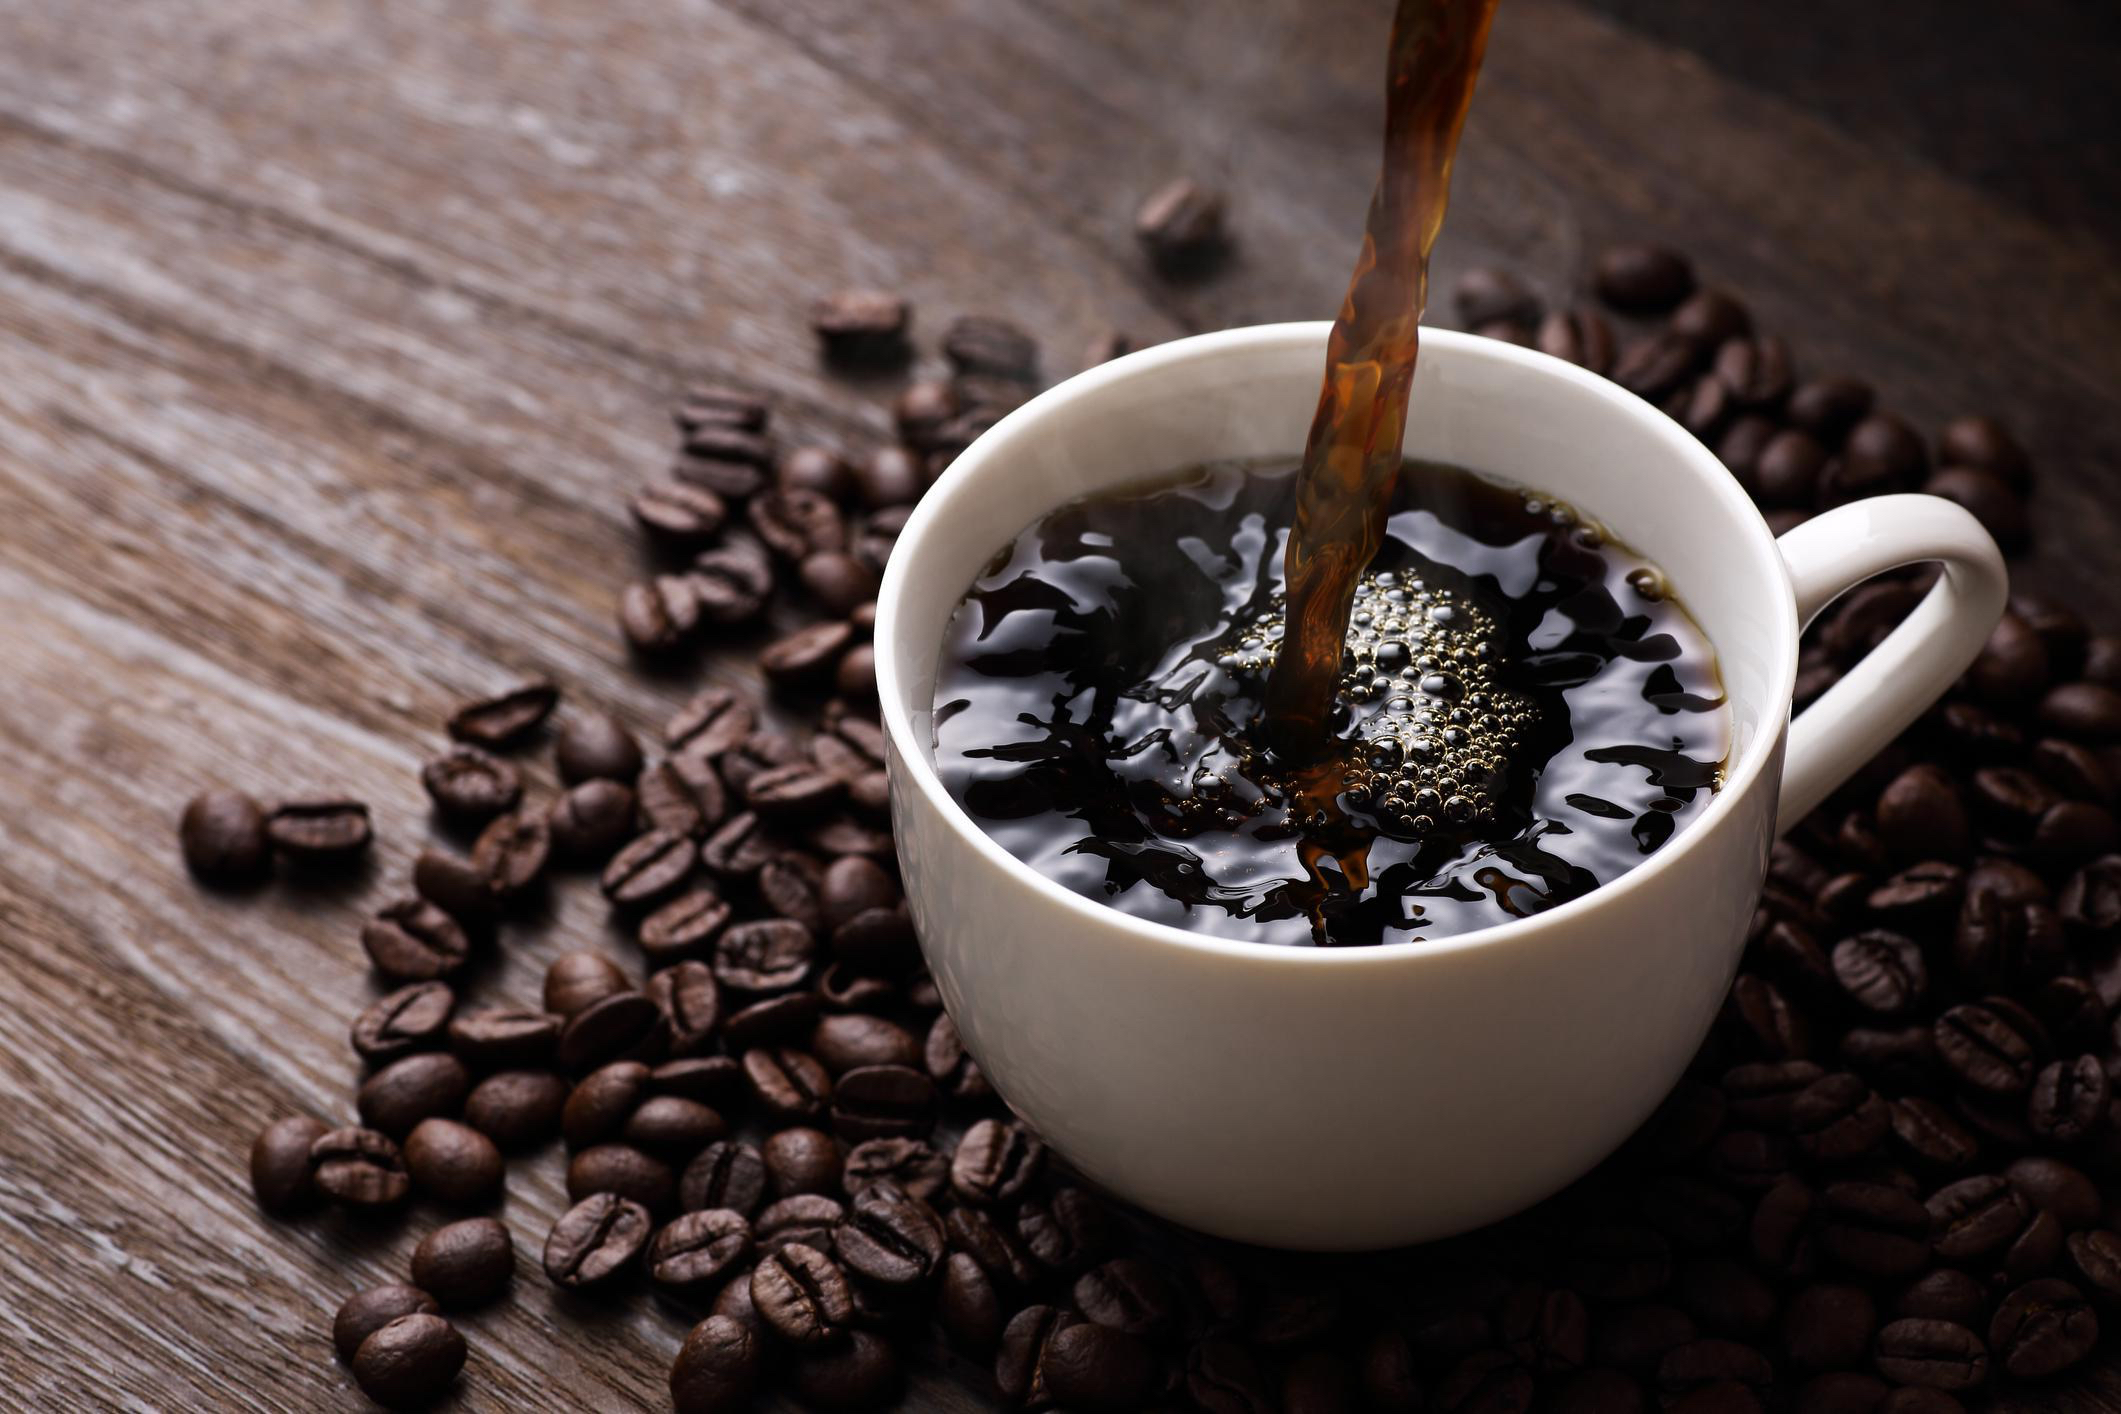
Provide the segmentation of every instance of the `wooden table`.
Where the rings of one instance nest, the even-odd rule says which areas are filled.
[[[887,436],[889,388],[823,377],[802,317],[813,294],[856,282],[904,290],[931,337],[956,312],[999,312],[1044,333],[1053,374],[1108,324],[1148,342],[1203,328],[1332,312],[1373,173],[1382,0],[936,0],[856,7],[831,0],[518,0],[514,3],[10,0],[0,6],[0,948],[0,1401],[13,1407],[344,1408],[355,1403],[323,1332],[348,1289],[400,1271],[411,1233],[263,1221],[248,1196],[242,1155],[262,1116],[348,1113],[347,1017],[372,991],[354,936],[361,915],[401,879],[427,828],[415,772],[452,700],[540,670],[648,725],[687,689],[629,671],[611,625],[615,594],[638,557],[622,494],[668,456],[672,395],[693,377],[735,378],[771,393],[784,431],[859,449]],[[1684,5],[1616,4],[1669,19],[1677,36],[1651,40],[1580,2],[1508,0],[1466,140],[1438,288],[1472,262],[1500,258],[1565,297],[1600,241],[1629,232],[1677,241],[1793,342],[1806,368],[1861,371],[1920,426],[1965,409],[2006,409],[2041,463],[2036,579],[2091,601],[2115,588],[2121,326],[2111,184],[2054,210],[1954,175],[1888,125],[1837,127],[1691,54]],[[463,1408],[658,1406],[678,1328],[641,1303],[604,1315],[560,1310],[543,1281],[524,1279],[516,1302],[466,1322],[477,1365]],[[372,873],[351,885],[224,898],[196,890],[177,863],[172,824],[185,798],[217,779],[269,796],[304,786],[348,789],[374,802],[382,838]],[[1217,279],[1173,286],[1149,274],[1128,233],[1139,197],[1176,172],[1231,189],[1238,255]],[[606,936],[601,906],[579,899],[507,963],[502,989],[527,996],[549,957]],[[551,1158],[515,1171],[507,1218],[533,1251],[561,1202]],[[979,1383],[926,1370],[907,1407],[979,1408]]]

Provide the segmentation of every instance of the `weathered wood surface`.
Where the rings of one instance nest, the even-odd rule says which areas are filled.
[[[242,1155],[262,1116],[349,1113],[348,1017],[374,991],[353,940],[361,913],[401,880],[428,827],[415,773],[451,700],[536,669],[649,725],[689,686],[630,672],[609,625],[618,584],[638,555],[621,494],[668,455],[668,399],[691,376],[737,377],[771,393],[787,431],[858,448],[883,435],[890,384],[851,390],[821,376],[800,319],[813,293],[855,281],[904,289],[931,333],[957,311],[1001,312],[1043,332],[1054,375],[1107,324],[1140,337],[1332,311],[1371,177],[1379,0],[841,4],[831,0],[526,0],[518,3],[0,2],[0,1113],[0,1401],[16,1407],[329,1408],[353,1403],[324,1331],[345,1291],[399,1270],[418,1227],[275,1226],[253,1211]],[[1861,371],[1922,425],[1971,407],[2008,409],[2043,466],[2036,579],[2090,599],[2112,593],[2121,462],[2121,280],[2110,244],[2046,226],[1892,145],[1868,143],[1566,2],[1515,0],[1504,11],[1468,136],[1439,277],[1499,257],[1565,295],[1597,242],[1625,231],[1678,240],[1792,340],[1807,368]],[[476,1365],[463,1408],[655,1407],[681,1325],[645,1301],[607,1313],[525,1279],[513,1303],[466,1320]],[[208,779],[275,795],[303,785],[351,789],[375,804],[382,842],[371,873],[342,887],[204,895],[177,866],[171,828],[183,800]],[[1151,277],[1126,234],[1133,203],[1171,172],[1202,172],[1232,188],[1240,251],[1217,279],[1174,286]],[[608,935],[601,905],[573,894],[552,927],[520,941],[495,992],[527,996],[550,956]],[[506,1219],[533,1253],[562,1199],[556,1158],[514,1168]],[[921,1374],[908,1408],[984,1408],[983,1377],[936,1366]],[[2075,1407],[2116,1407],[2108,1376]]]

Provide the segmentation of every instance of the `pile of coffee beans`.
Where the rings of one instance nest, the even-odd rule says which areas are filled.
[[[1490,1229],[1415,1250],[1337,1258],[1272,1253],[1204,1240],[1101,1199],[1008,1114],[964,1050],[922,966],[890,847],[869,633],[876,580],[910,505],[958,449],[1038,385],[1038,346],[1008,323],[973,317],[947,329],[952,378],[908,381],[896,402],[900,442],[860,455],[773,443],[766,404],[738,389],[696,388],[678,406],[679,458],[634,504],[659,572],[626,590],[620,626],[642,654],[752,640],[773,704],[711,686],[671,719],[653,750],[609,714],[560,707],[556,685],[535,681],[461,708],[424,777],[438,820],[470,848],[430,848],[359,938],[384,988],[351,1025],[363,1078],[347,1123],[281,1118],[257,1138],[251,1176],[262,1209],[400,1210],[413,1194],[478,1213],[502,1194],[508,1161],[563,1162],[571,1206],[543,1240],[542,1279],[591,1300],[655,1296],[688,1327],[669,1374],[676,1409],[726,1414],[779,1391],[820,1410],[877,1408],[899,1395],[906,1361],[956,1360],[957,1378],[1008,1408],[1318,1414],[1340,1411],[1951,1414],[2008,1387],[2036,1398],[2079,1375],[2121,1324],[2121,1046],[2114,1023],[2121,992],[2121,639],[2095,635],[2067,607],[2023,596],[1952,694],[1780,844],[1728,1008],[1663,1110],[1619,1154],[1561,1195]],[[1853,377],[1799,375],[1788,349],[1669,250],[1624,246],[1597,261],[1598,305],[1553,312],[1506,272],[1476,271],[1456,293],[1470,325],[1571,358],[1662,402],[1714,446],[1780,529],[1853,496],[1927,487],[1962,501],[2011,544],[2023,544],[2029,458],[1995,421],[1967,417],[1927,441]],[[417,1404],[451,1387],[467,1354],[448,1314],[505,1296],[517,1268],[507,1227],[480,1213],[427,1233],[400,1283],[351,1294],[331,1334],[360,1387],[387,1405]],[[184,857],[208,880],[255,878],[274,858],[330,857],[353,832],[344,801],[259,805],[210,791],[184,814]],[[624,956],[562,955],[534,998],[474,998],[479,963],[540,890],[594,880],[637,942]],[[1802,695],[1822,692],[1919,598],[1925,579],[1905,574],[1851,593],[1806,638]],[[815,330],[833,362],[902,361],[912,318],[901,300],[865,294],[820,302]],[[534,801],[521,754],[549,740],[556,792]]]

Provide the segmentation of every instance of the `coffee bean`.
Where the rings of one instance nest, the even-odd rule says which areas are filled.
[[[724,1138],[728,1126],[719,1112],[700,1102],[676,1096],[652,1096],[641,1101],[624,1122],[620,1134],[626,1143],[676,1162],[689,1159],[711,1143]]]
[[[640,1256],[649,1241],[652,1224],[648,1210],[639,1203],[607,1191],[593,1193],[576,1203],[556,1221],[543,1252],[543,1264],[548,1277],[557,1285],[567,1288],[584,1288],[609,1280],[625,1272]]]
[[[727,543],[696,556],[685,580],[700,616],[708,622],[728,626],[744,624],[756,618],[763,609],[773,587],[772,568],[765,551],[751,542]]]
[[[949,1177],[949,1162],[940,1152],[924,1141],[904,1138],[882,1138],[863,1141],[849,1150],[840,1177],[841,1188],[851,1196],[872,1183],[888,1181],[915,1198],[932,1203],[942,1192]]]
[[[1850,998],[1868,1011],[1889,1017],[1905,1014],[1921,1002],[1929,984],[1921,951],[1911,939],[1885,930],[1873,930],[1842,940],[1833,950],[1832,963],[1837,980]]]
[[[746,803],[762,818],[771,822],[782,822],[816,814],[836,802],[845,789],[841,781],[808,761],[796,761],[786,765],[771,767],[751,775],[744,786]]]
[[[778,1336],[797,1347],[817,1347],[840,1338],[854,1314],[852,1295],[840,1268],[825,1254],[802,1244],[793,1244],[762,1256],[750,1279],[752,1302],[762,1320]]]
[[[447,1052],[426,1052],[406,1056],[379,1069],[363,1082],[357,1096],[357,1106],[365,1125],[396,1137],[407,1133],[420,1121],[431,1116],[452,1116],[457,1114],[470,1087],[470,1075],[461,1061]]]
[[[1819,1283],[1804,1288],[1792,1296],[1782,1321],[1782,1348],[1794,1366],[1814,1372],[1854,1369],[1868,1353],[1878,1324],[1877,1309],[1870,1295],[1861,1287],[1843,1284]]]
[[[1445,1373],[1436,1386],[1433,1406],[1445,1414],[1477,1414],[1481,1411],[1527,1409],[1535,1394],[1534,1376],[1506,1352],[1486,1349],[1467,1356]]]
[[[966,315],[953,320],[943,339],[943,350],[958,373],[1013,378],[1032,383],[1038,376],[1038,346],[1028,333],[1006,320],[988,316]]]
[[[818,299],[811,308],[811,328],[820,340],[825,356],[832,362],[855,366],[901,363],[908,355],[907,336],[911,318],[910,307],[902,297],[885,291],[857,288],[838,291]]]
[[[1858,379],[1842,376],[1830,376],[1805,380],[1793,389],[1785,411],[1790,421],[1822,440],[1837,441],[1870,411],[1874,401],[1874,392],[1870,385]]]
[[[1022,1194],[1037,1177],[1045,1157],[1044,1143],[1019,1124],[986,1118],[968,1128],[958,1145],[951,1165],[951,1187],[964,1201],[987,1204],[1005,1202]]]
[[[1775,335],[1731,338],[1719,344],[1714,359],[1714,375],[1727,387],[1734,402],[1744,407],[1763,408],[1779,405],[1790,391],[1793,381],[1790,355],[1786,344]]]
[[[384,1064],[417,1051],[438,1048],[444,1041],[455,998],[450,988],[439,980],[409,984],[386,995],[363,1011],[351,1027],[351,1043],[358,1054],[371,1064]]]
[[[811,594],[828,613],[846,615],[862,604],[874,600],[878,586],[878,576],[872,569],[844,551],[828,550],[811,553],[804,557],[799,566],[799,577]]]
[[[2103,1207],[2098,1188],[2083,1170],[2051,1157],[2034,1155],[2014,1160],[2005,1170],[2005,1178],[2037,1210],[2053,1213],[2066,1229],[2074,1230],[2100,1222]]]
[[[1802,1012],[1792,1006],[1779,989],[1765,979],[1742,973],[1734,983],[1729,1002],[1730,1013],[1754,1049],[1772,1059],[1802,1059],[1811,1049],[1810,1027]]]
[[[266,817],[266,835],[274,849],[303,862],[326,864],[343,862],[367,848],[373,837],[366,803],[344,797],[315,797],[280,802]]]
[[[558,703],[558,688],[548,680],[533,680],[492,697],[464,704],[453,712],[447,724],[449,735],[459,741],[486,747],[512,746],[538,728]]]
[[[654,1067],[649,1074],[649,1093],[675,1095],[697,1101],[726,1112],[740,1106],[748,1092],[741,1068],[735,1060],[727,1056],[708,1056],[672,1060]]]
[[[881,1137],[915,1137],[928,1131],[934,1123],[937,1096],[934,1085],[924,1072],[907,1065],[884,1064],[854,1067],[838,1077],[833,1086],[831,1112],[834,1128],[842,1137],[854,1142]]]
[[[739,1053],[758,1047],[784,1043],[796,1043],[805,1037],[817,1018],[822,1004],[820,994],[815,992],[796,992],[771,997],[751,1004],[729,1014],[721,1026],[725,1047]]]
[[[355,1292],[343,1302],[335,1315],[333,1326],[333,1343],[339,1359],[350,1364],[365,1338],[402,1316],[439,1313],[440,1307],[435,1298],[426,1291],[403,1283],[388,1283]]]
[[[1879,832],[1893,857],[1907,862],[1962,859],[1968,851],[1969,830],[1963,805],[1949,776],[1940,767],[1925,763],[1908,768],[1893,780],[1880,795],[1876,809]]]
[[[557,1054],[561,1068],[578,1073],[618,1060],[652,1062],[662,1059],[669,1045],[670,1026],[660,1007],[645,993],[630,991],[610,994],[569,1017],[560,1037]]]
[[[685,959],[657,973],[648,981],[647,994],[663,1012],[668,1024],[670,1054],[680,1057],[702,1053],[712,1045],[720,1009],[717,982],[706,962]]]
[[[852,639],[852,630],[845,622],[833,621],[811,625],[788,634],[763,648],[758,657],[759,667],[771,681],[784,685],[798,685],[816,680],[828,674]]]
[[[778,1131],[764,1141],[761,1153],[769,1175],[772,1193],[780,1197],[802,1194],[825,1194],[836,1190],[841,1183],[842,1157],[839,1144],[831,1135],[811,1127],[797,1127]]]
[[[543,983],[543,998],[545,1011],[568,1019],[606,997],[632,990],[632,983],[622,969],[603,954],[589,951],[563,953],[548,966]]]
[[[2121,690],[2094,682],[2071,682],[2052,688],[2041,700],[2038,707],[2038,717],[2046,727],[2066,737],[2094,744],[2106,744],[2121,740]]]
[[[469,1065],[490,1069],[539,1068],[551,1063],[562,1027],[562,1017],[543,1011],[516,1007],[488,1007],[462,1010],[449,1022],[448,1034],[452,1050]]]
[[[1176,1293],[1155,1266],[1139,1258],[1125,1257],[1109,1261],[1083,1274],[1074,1285],[1072,1294],[1077,1307],[1092,1322],[1137,1336],[1157,1337],[1170,1327],[1176,1312]]]
[[[1941,1015],[1932,1027],[1938,1052],[1945,1064],[1965,1083],[1983,1094],[2012,1095],[2023,1092],[2031,1084],[2038,1061],[2033,1044],[2010,1019],[1990,1003],[1974,1003],[1953,1007]]]
[[[922,1045],[904,1028],[884,1018],[858,1014],[829,1015],[819,1020],[811,1033],[809,1048],[836,1077],[860,1067],[920,1065]]]
[[[1922,1097],[1908,1097],[1891,1102],[1890,1123],[1896,1138],[1918,1159],[1932,1168],[1948,1172],[1966,1169],[1979,1155],[1979,1142],[1944,1107]]]
[[[567,1167],[567,1189],[570,1201],[578,1202],[596,1193],[615,1193],[655,1213],[671,1208],[676,1196],[676,1177],[669,1166],[644,1151],[627,1144],[605,1143],[581,1150],[572,1157]]]
[[[722,899],[712,885],[697,885],[660,906],[642,921],[636,937],[653,968],[706,955],[733,913],[730,905]]]
[[[902,1373],[898,1355],[887,1342],[866,1330],[854,1329],[841,1342],[802,1349],[789,1371],[790,1382],[798,1396],[810,1407],[831,1412],[873,1409],[889,1403],[901,1384]]]
[[[404,1408],[432,1403],[455,1381],[467,1355],[461,1334],[441,1315],[421,1313],[397,1317],[362,1340],[351,1362],[351,1370],[364,1393],[385,1407]]]
[[[1715,444],[1716,454],[1742,486],[1757,490],[1758,464],[1767,447],[1776,437],[1780,429],[1768,418],[1752,414],[1742,414],[1732,421]]]
[[[2077,1144],[2106,1123],[2113,1097],[2108,1075],[2097,1056],[2087,1054],[2070,1061],[2054,1061],[2037,1073],[2028,1103],[2027,1122],[2033,1133],[2049,1143],[2061,1145]]]
[[[2031,1205],[1999,1175],[1984,1175],[1948,1184],[1930,1197],[1927,1205],[1932,1219],[1933,1245],[1940,1256],[1950,1261],[1964,1261],[1993,1253],[2017,1238],[2031,1216]]]
[[[1897,1383],[1924,1386],[1951,1392],[1973,1389],[1986,1382],[1988,1371],[1988,1352],[1974,1332],[1956,1323],[1924,1318],[1905,1318],[1888,1323],[1875,1338],[1872,1361],[1880,1374]]]
[[[1800,1148],[1814,1159],[1831,1162],[1854,1159],[1875,1150],[1891,1129],[1891,1116],[1885,1101],[1858,1077],[1844,1072],[1820,1078],[1795,1098],[1790,1112],[1791,1128]]]
[[[1924,493],[1950,500],[1973,514],[2008,555],[2024,550],[2030,538],[2029,520],[2024,505],[2001,479],[1985,471],[1963,466],[1945,466],[1934,473],[1922,487]]]
[[[1752,480],[1758,499],[1765,505],[1808,508],[1814,500],[1819,477],[1827,461],[1826,453],[1817,441],[1803,431],[1788,428],[1775,433],[1760,446],[1752,463]]]
[[[253,1190],[261,1209],[276,1215],[294,1212],[308,1205],[315,1198],[313,1153],[316,1142],[329,1132],[325,1124],[307,1116],[289,1116],[267,1126],[257,1137],[250,1151],[249,1166]]]
[[[751,1407],[753,1396],[759,1385],[764,1356],[758,1339],[747,1324],[724,1315],[710,1315],[688,1332],[669,1373],[669,1387],[675,1414],[740,1414]]]
[[[690,549],[711,542],[728,518],[728,507],[722,496],[705,486],[668,478],[647,484],[632,499],[629,506],[637,523],[650,535],[673,548]]]
[[[1223,248],[1225,204],[1222,194],[1181,176],[1163,185],[1145,199],[1135,214],[1135,235],[1155,263],[1168,271],[1185,272],[1215,258]]]
[[[501,901],[492,880],[476,863],[434,850],[423,850],[415,862],[411,881],[417,894],[467,929],[486,929],[493,921]]]
[[[1672,308],[1692,292],[1696,281],[1690,264],[1682,255],[1666,247],[1643,243],[1625,243],[1607,247],[1598,257],[1594,268],[1593,285],[1599,297],[1614,307],[1634,313],[1659,313]]]
[[[642,751],[631,730],[608,712],[589,712],[570,718],[560,733],[555,746],[555,761],[562,781],[573,784],[596,779],[629,782],[639,774],[643,764]]]
[[[797,566],[813,555],[843,552],[847,542],[846,526],[837,508],[825,494],[799,489],[777,488],[753,499],[746,510],[749,523],[762,542],[779,557]]]
[[[697,693],[665,726],[664,741],[673,754],[697,760],[709,761],[743,741],[755,728],[756,721],[754,709],[739,693],[727,687],[712,687]]]
[[[472,866],[487,878],[495,892],[504,897],[523,894],[539,880],[549,859],[552,846],[550,829],[545,814],[528,809],[501,816],[489,824],[480,834],[472,847]]]
[[[751,1225],[742,1214],[728,1209],[711,1209],[684,1213],[656,1233],[647,1251],[648,1274],[660,1287],[680,1291],[705,1291],[750,1258],[752,1247]]]
[[[767,1189],[768,1172],[758,1149],[740,1141],[725,1140],[711,1144],[691,1161],[682,1175],[679,1192],[681,1208],[688,1211],[723,1207],[749,1216],[757,1211]]]
[[[1499,322],[1528,323],[1539,318],[1540,300],[1513,273],[1493,267],[1475,267],[1464,272],[1453,287],[1453,300],[1462,324],[1471,327]]]
[[[1611,368],[1614,355],[1614,341],[1610,326],[1592,309],[1551,312],[1540,325],[1534,339],[1535,347],[1548,354],[1576,364],[1591,372],[1603,375]]]
[[[1996,476],[2021,493],[2029,489],[2031,481],[2030,460],[2023,448],[1995,419],[1983,416],[1963,416],[1945,424],[1938,438],[1937,453],[1939,462],[1979,468]]]
[[[885,1181],[868,1185],[855,1195],[834,1232],[833,1246],[840,1260],[854,1275],[886,1287],[904,1287],[927,1281],[941,1265],[947,1245],[941,1220],[928,1205]]]
[[[829,1256],[834,1255],[834,1234],[845,1214],[844,1205],[822,1194],[795,1194],[775,1201],[759,1213],[755,1226],[760,1251],[776,1251],[793,1244],[805,1245]]]
[[[1232,1340],[1210,1337],[1192,1346],[1185,1359],[1184,1384],[1189,1397],[1199,1408],[1221,1414],[1270,1414],[1278,1405],[1251,1353],[1244,1346]]]
[[[919,459],[904,447],[885,447],[876,450],[855,465],[855,480],[863,502],[873,508],[909,503],[918,500],[925,484]],[[921,433],[920,438],[930,438],[955,411],[953,403],[952,412]]]
[[[936,1318],[950,1338],[960,1347],[976,1355],[985,1355],[999,1343],[1005,1321],[1000,1299],[991,1278],[976,1260],[964,1252],[952,1252],[946,1257],[936,1299]]]
[[[1053,1306],[1035,1305],[1016,1312],[1004,1327],[994,1369],[995,1379],[1003,1394],[1013,1401],[1033,1409],[1055,1402],[1046,1379],[1046,1352],[1054,1336],[1076,1322],[1074,1314]]]
[[[239,885],[260,878],[271,865],[266,812],[252,797],[232,789],[215,789],[200,793],[188,803],[180,821],[179,836],[183,856],[191,872],[204,882]]]
[[[1135,1336],[1092,1322],[1070,1324],[1056,1331],[1046,1343],[1042,1360],[1043,1383],[1054,1399],[1076,1408],[1090,1410],[1132,1410],[1149,1396],[1156,1379],[1156,1360],[1149,1347]]]
[[[460,744],[422,767],[422,783],[439,811],[451,821],[481,823],[515,807],[521,796],[521,778],[514,766],[478,747]]]
[[[2106,1228],[2073,1233],[2067,1240],[2067,1249],[2075,1271],[2100,1299],[2112,1306],[2121,1299],[2121,1235]]]
[[[451,1204],[472,1205],[487,1203],[500,1191],[504,1175],[502,1156],[494,1142],[478,1130],[455,1120],[432,1116],[417,1123],[403,1143],[403,1164],[413,1183],[425,1193]]]
[[[647,1095],[652,1071],[640,1061],[624,1060],[602,1065],[582,1078],[567,1095],[561,1118],[561,1131],[570,1148],[583,1148],[616,1138]]]
[[[322,1133],[312,1143],[310,1155],[315,1190],[331,1200],[359,1207],[387,1206],[402,1201],[412,1186],[396,1144],[386,1135],[371,1129],[348,1127]]]
[[[1728,1118],[1740,1124],[1778,1129],[1790,1127],[1792,1108],[1798,1096],[1827,1073],[1819,1065],[1805,1060],[1743,1064],[1726,1072],[1719,1082],[1721,1093],[1726,1098]]]
[[[2019,1379],[2045,1378],[2079,1363],[2098,1349],[2099,1319],[2078,1288],[2063,1280],[2043,1279],[2021,1285],[2002,1301],[1988,1329],[1988,1345],[2005,1370]]]
[[[727,928],[714,943],[713,973],[720,983],[738,991],[756,995],[787,991],[800,985],[807,978],[815,960],[816,946],[812,935],[802,925],[785,920],[757,920]]]
[[[1907,1276],[1919,1271],[1928,1262],[1931,1214],[1918,1199],[1898,1189],[1875,1183],[1843,1182],[1828,1184],[1820,1195],[1818,1239],[1822,1252],[1848,1270],[1872,1278]]]
[[[569,1087],[556,1073],[539,1070],[508,1070],[490,1075],[473,1087],[463,1106],[463,1120],[507,1151],[521,1151],[544,1143],[557,1131]]]
[[[977,1100],[991,1095],[992,1089],[977,1064],[964,1049],[955,1024],[946,1013],[938,1015],[927,1036],[923,1050],[923,1065],[943,1095],[962,1100]]]
[[[806,1053],[789,1048],[753,1048],[740,1058],[756,1101],[780,1119],[797,1122],[815,1120],[824,1114],[833,1092],[832,1080],[821,1064]]]
[[[617,906],[634,909],[645,908],[673,896],[684,884],[699,858],[699,849],[689,837],[669,830],[654,829],[640,836],[618,851],[605,868],[600,882],[607,897]]]
[[[711,603],[698,580],[691,576],[662,575],[625,586],[618,605],[618,625],[631,646],[642,655],[669,654],[684,644],[695,631]]]
[[[704,836],[726,816],[727,794],[710,760],[689,754],[646,768],[637,779],[636,792],[641,812],[652,828],[686,836]]]
[[[1642,337],[1623,347],[1614,362],[1611,377],[1622,386],[1646,399],[1657,400],[1670,392],[1700,364],[1703,346],[1685,335],[1669,331]]]
[[[507,1227],[493,1218],[479,1217],[452,1222],[427,1234],[414,1249],[411,1260],[412,1281],[447,1309],[475,1306],[496,1298],[510,1284],[514,1273],[513,1246]]]
[[[1056,1190],[1048,1201],[1026,1200],[1018,1211],[1016,1228],[1025,1249],[1049,1271],[1072,1276],[1101,1258],[1110,1244],[1110,1219],[1104,1208],[1080,1188],[1064,1187]]]
[[[1705,347],[1713,347],[1752,331],[1752,323],[1749,312],[1743,304],[1726,292],[1705,287],[1685,298],[1673,312],[1668,326],[1673,333]]]

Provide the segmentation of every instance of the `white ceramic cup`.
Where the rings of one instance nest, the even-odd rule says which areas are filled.
[[[1542,354],[1466,334],[1424,330],[1405,449],[1562,497],[1659,566],[1714,645],[1733,714],[1733,743],[1722,791],[1654,857],[1590,894],[1533,917],[1433,942],[1350,949],[1287,948],[1220,940],[1137,919],[1056,885],[998,847],[946,792],[933,766],[932,696],[943,629],[976,574],[1037,517],[1069,500],[1211,459],[1299,453],[1320,387],[1328,325],[1304,322],[1180,339],[1086,371],[1015,410],[969,448],[927,494],[898,539],[877,605],[877,676],[888,734],[894,823],[911,911],[942,996],[970,1051],[1004,1100],[1089,1178],[1149,1211],[1213,1234],[1280,1247],[1357,1250],[1435,1238],[1501,1218],[1561,1188],[1617,1146],[1665,1096],[1710,1026],[1733,976],[1779,819],[1794,823],[1919,714],[1969,663],[2002,613],[2007,579],[1997,548],[1971,515],[1940,499],[1899,494],[1836,508],[1776,539],[1722,464],[1666,415],[1612,383]],[[1794,722],[1790,713],[1800,627],[1846,589],[1889,568],[1941,560],[1944,575],[1908,621]]]

